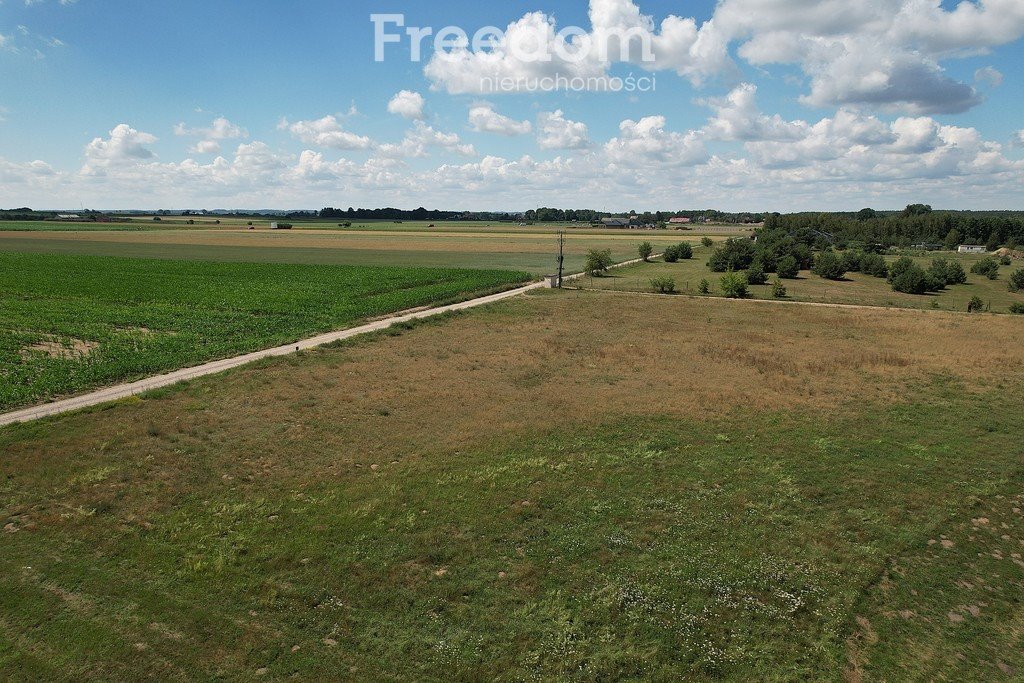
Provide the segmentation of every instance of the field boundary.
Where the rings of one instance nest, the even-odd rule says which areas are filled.
[[[0,427],[34,421],[121,400],[191,380],[220,373],[247,365],[260,360],[285,356],[365,335],[386,330],[396,325],[490,304],[519,296],[548,286],[546,281],[539,281],[501,292],[442,306],[400,314],[354,327],[322,334],[289,344],[249,353],[106,388],[45,404],[20,409],[0,415]],[[639,263],[644,259],[635,259],[611,266],[615,269]],[[571,281],[584,277],[584,272],[563,277],[563,281]]]
[[[713,295],[698,295],[682,293],[666,294],[651,292],[578,287],[576,291],[618,295],[626,297],[650,297],[704,301],[720,301],[751,304],[783,305],[840,309],[910,313],[938,314],[973,317],[989,316],[1006,317],[1015,317],[1008,314],[992,312],[978,312],[970,313],[966,311],[942,309],[918,308],[894,306],[821,302],[790,299],[759,299],[751,297],[735,298]]]

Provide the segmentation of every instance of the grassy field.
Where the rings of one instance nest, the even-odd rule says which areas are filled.
[[[1006,313],[1013,302],[1024,303],[1024,293],[1009,293],[1006,281],[1010,273],[1024,266],[1024,262],[1015,261],[1013,265],[1001,267],[999,278],[994,281],[970,273],[971,266],[984,257],[946,252],[913,258],[926,269],[933,259],[939,257],[961,261],[968,274],[968,284],[952,286],[938,293],[923,295],[913,295],[894,292],[886,280],[858,273],[848,273],[845,280],[837,282],[823,279],[807,271],[802,272],[797,280],[783,280],[789,300],[827,303],[957,311],[965,311],[972,296],[978,296],[996,312]],[[584,287],[634,292],[653,292],[651,279],[669,277],[674,279],[680,292],[686,294],[696,294],[702,278],[709,281],[713,295],[720,295],[722,274],[710,272],[707,263],[713,248],[698,247],[694,249],[694,259],[672,264],[658,261],[617,270],[605,278],[587,278],[581,282]],[[759,299],[771,299],[774,275],[769,275],[768,285],[750,287],[751,297]],[[887,257],[888,262],[896,261],[896,257]]]
[[[367,318],[501,288],[529,279],[527,274],[505,271],[223,263],[4,253],[0,254],[0,410],[294,341],[316,333],[341,328]]]
[[[324,676],[356,680],[1001,680],[1024,672],[1021,601],[1024,596],[1024,468],[1018,430],[1024,391],[1017,318],[780,306],[754,317],[748,307],[717,300],[641,297],[626,306],[610,292],[560,292],[533,296],[314,353],[270,362],[101,410],[0,431],[0,673],[10,680],[262,678],[270,680]]]
[[[7,251],[220,261],[329,264],[341,265],[505,269],[530,272],[535,275],[551,274],[556,268],[557,236],[553,229],[543,233],[498,231],[459,232],[327,231],[170,230],[154,232],[0,232],[0,251]],[[618,262],[636,257],[639,244],[647,240],[660,247],[680,242],[680,233],[662,231],[655,233],[627,231],[606,231],[602,233],[572,232],[567,236],[566,267],[571,271],[582,270],[587,251],[593,248],[610,249]]]

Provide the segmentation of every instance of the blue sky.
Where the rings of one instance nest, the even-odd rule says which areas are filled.
[[[78,207],[313,207],[339,205],[517,209],[543,204],[621,209],[705,207],[760,210],[887,208],[918,200],[955,208],[1024,208],[1024,41],[1024,2],[936,3],[917,0],[865,0],[855,8],[837,0],[679,2],[632,0],[419,3],[219,1],[1,0],[0,22],[0,206]],[[375,63],[373,13],[404,13],[406,26],[460,27],[470,34],[488,24],[504,29],[518,21],[521,36],[540,27],[578,26],[600,41],[607,31],[637,29],[652,41],[652,58],[562,64],[557,56],[541,68],[517,60],[503,43],[491,56],[466,52],[459,60],[440,61],[427,40],[423,62],[410,62],[408,42],[386,46],[386,60]],[[491,92],[475,86],[490,71],[506,75],[575,73],[575,69],[606,77],[636,75],[656,78],[652,92]],[[399,113],[387,106],[401,90],[416,94]]]

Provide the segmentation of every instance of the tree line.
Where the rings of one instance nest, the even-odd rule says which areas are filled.
[[[771,214],[765,220],[764,231],[781,230],[810,244],[825,243],[842,248],[850,244],[857,244],[867,248],[910,247],[918,244],[940,246],[953,250],[960,244],[986,245],[990,251],[1005,245],[1013,247],[1024,242],[1024,212],[1011,212],[935,211],[929,205],[915,204],[897,213],[881,213],[868,208],[856,213],[817,213]]]

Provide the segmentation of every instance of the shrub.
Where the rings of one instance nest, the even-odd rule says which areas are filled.
[[[601,250],[597,249],[591,249],[587,255],[585,269],[587,273],[593,276],[599,277],[605,274],[614,263],[610,249]]]
[[[674,263],[678,262],[680,257],[678,247],[674,246],[668,246],[664,251],[663,256],[665,263]]]
[[[731,272],[724,275],[721,279],[721,285],[724,296],[728,298],[742,299],[748,297],[748,283],[746,278],[742,273]]]
[[[889,267],[884,257],[879,254],[872,253],[870,254],[865,254],[861,261],[861,268],[862,272],[868,275],[879,278],[887,278],[889,275]]]
[[[704,237],[702,238],[701,243],[705,248],[709,248],[713,246],[714,242],[713,241],[710,237]]]
[[[896,261],[890,269],[889,280],[893,291],[918,295],[928,293],[932,284],[931,280],[926,272],[909,258],[903,257]]]
[[[641,259],[645,262],[649,260],[652,255],[654,250],[653,245],[649,242],[645,242],[640,245],[638,249],[638,253]]]
[[[748,284],[753,285],[762,285],[766,284],[768,279],[763,266],[759,258],[755,258],[746,272],[746,276]]]
[[[949,268],[949,263],[946,259],[938,258],[932,261],[927,272],[927,274],[932,283],[931,289],[938,291],[945,288],[949,284],[953,284],[948,281],[951,276]]]
[[[698,292],[702,295],[710,295],[710,282],[706,279],[702,279],[698,287]]]
[[[782,299],[787,297],[787,289],[780,280],[776,279],[772,285],[772,293],[774,298],[778,299]]]
[[[1012,265],[1012,260],[1009,255],[1004,254],[1000,257],[999,261],[1000,265],[1004,266],[1008,266]]]
[[[800,270],[799,264],[794,256],[789,255],[780,259],[777,263],[776,268],[776,272],[779,278],[792,279],[798,277]]]
[[[1020,315],[1024,315],[1024,303],[1017,302],[1011,305],[1009,311],[1013,314]]]
[[[844,276],[846,271],[841,259],[833,252],[828,251],[818,254],[813,267],[813,272],[820,277],[831,280],[841,280]]]
[[[965,284],[967,281],[967,274],[960,261],[952,261],[948,263],[947,270],[947,285]]]
[[[1024,269],[1018,269],[1011,274],[1009,278],[1009,291],[1015,293],[1024,290]]]
[[[708,264],[711,270],[716,273],[745,270],[749,267],[755,256],[755,246],[749,239],[733,238],[728,240],[714,252]]]
[[[865,254],[860,251],[845,251],[842,256],[842,263],[846,272],[861,272],[863,260]]]
[[[969,313],[980,312],[984,310],[984,303],[980,297],[974,296],[970,301],[968,305],[967,310]]]
[[[674,294],[676,291],[676,283],[674,279],[670,277],[660,277],[651,280],[651,286],[657,293],[664,294]]]
[[[971,269],[971,273],[984,276],[991,280],[998,279],[999,263],[993,258],[989,257],[976,262]]]
[[[676,247],[679,259],[682,260],[688,260],[693,258],[693,249],[691,244],[685,242],[680,244]]]

